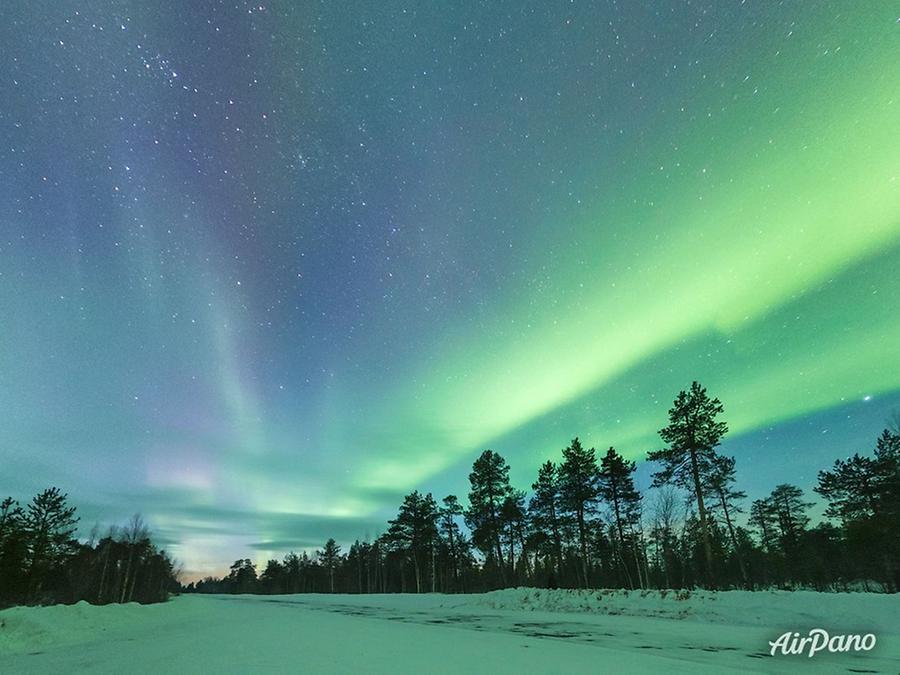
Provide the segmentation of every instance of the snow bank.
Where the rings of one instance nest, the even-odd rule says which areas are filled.
[[[738,626],[768,626],[785,625],[808,628],[834,624],[837,619],[844,630],[861,630],[896,634],[900,633],[900,595],[849,593],[821,593],[809,591],[684,591],[663,590],[631,591],[615,589],[587,590],[517,588],[496,591],[480,595],[457,596],[459,601],[447,600],[442,606],[458,609],[465,606],[482,607],[498,610],[582,613],[677,619]]]
[[[145,630],[150,626],[164,622],[167,614],[166,603],[154,605],[141,605],[137,603],[113,604],[98,606],[82,601],[72,605],[59,605],[39,607],[14,607],[0,612],[0,652],[12,652],[27,649],[34,650],[52,646],[105,640],[137,630]]]

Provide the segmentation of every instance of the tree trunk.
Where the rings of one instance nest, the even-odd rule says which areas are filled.
[[[110,551],[111,546],[108,541],[104,554],[104,562],[100,579],[97,600],[98,605],[102,603],[104,588],[107,575]]]
[[[504,562],[502,552],[500,532],[496,510],[495,499],[492,491],[488,489],[488,498],[490,503],[491,511],[492,528],[494,536],[498,567],[500,571],[501,579],[501,584],[506,587]]]
[[[588,577],[587,548],[586,543],[586,530],[584,517],[583,504],[577,510],[577,517],[579,532],[581,556],[582,570],[584,588],[589,588]]]
[[[562,546],[558,523],[554,507],[551,504],[551,517],[554,542],[554,550],[556,558],[557,576],[560,580],[563,571]]]
[[[130,570],[132,562],[133,552],[132,548],[129,544],[129,553],[127,562],[125,570],[124,580],[123,581],[119,598],[119,604],[124,603],[129,581]]]
[[[690,450],[691,467],[695,490],[698,503],[698,508],[704,547],[709,585],[713,590],[716,586],[713,568],[712,550],[706,510],[703,498],[697,458],[696,449],[692,446]]]
[[[136,584],[137,572],[137,566],[132,572],[131,578],[131,582],[126,601],[131,602],[133,597],[134,589]]]
[[[720,501],[731,541],[738,563],[740,571],[745,588],[749,588],[749,581],[742,555],[739,549],[733,525],[730,516],[726,499],[723,491],[719,490]]]
[[[515,584],[516,580],[515,562],[516,562],[514,546],[515,544],[515,531],[512,522],[509,523],[509,555],[510,575],[512,583]]]
[[[458,591],[459,573],[456,549],[453,534],[453,527],[452,522],[448,527],[448,533],[450,548],[451,559],[453,567],[454,591]]]
[[[520,544],[520,547],[525,567],[525,574],[528,579],[532,576],[531,565],[526,547],[522,525],[522,521],[519,521],[516,528]]]
[[[617,531],[619,538],[619,557],[629,586],[633,591],[634,585],[625,560],[625,542],[624,531],[621,517],[618,497],[616,488],[615,479],[611,479],[612,498]]]
[[[417,594],[421,592],[420,565],[419,564],[418,556],[414,551],[413,556],[416,590]]]
[[[638,577],[638,586],[643,589],[645,586],[644,580],[642,575],[641,564],[641,559],[638,551],[638,547],[635,545],[632,549],[634,556],[636,568],[636,573]]]

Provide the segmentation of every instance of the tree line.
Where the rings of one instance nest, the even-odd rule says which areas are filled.
[[[236,561],[225,578],[208,578],[187,587],[186,591],[239,593],[372,592],[474,592],[520,585],[577,588],[812,588],[820,590],[864,589],[897,592],[900,579],[900,427],[885,430],[877,440],[873,454],[837,460],[830,469],[820,471],[814,491],[827,501],[827,520],[811,528],[808,512],[812,505],[800,488],[787,482],[776,486],[768,497],[753,501],[741,525],[747,495],[736,487],[735,459],[716,450],[728,430],[722,404],[696,382],[678,394],[668,414],[668,424],[658,432],[665,447],[647,454],[656,467],[649,499],[634,484],[635,464],[612,447],[600,454],[573,438],[557,462],[547,461],[540,467],[529,494],[510,485],[508,462],[497,453],[486,449],[473,463],[467,509],[451,494],[440,501],[417,490],[407,495],[385,533],[371,542],[354,542],[345,555],[333,538],[312,555],[290,553],[281,560],[271,559],[260,573],[249,558]]]
[[[11,496],[0,502],[0,607],[18,604],[37,604],[72,603],[83,600],[96,604],[135,602],[144,603],[161,602],[180,589],[173,562],[166,553],[153,545],[148,528],[137,514],[125,527],[114,527],[102,538],[97,537],[96,527],[86,542],[79,542],[75,535],[79,520],[66,495],[54,486],[39,493],[23,508]]]

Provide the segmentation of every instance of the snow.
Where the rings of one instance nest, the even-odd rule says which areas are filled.
[[[512,589],[477,595],[389,595],[183,596],[161,605],[60,606],[37,608],[14,608],[0,612],[0,673],[266,672],[465,673],[659,672],[678,673],[779,672],[900,672],[900,597],[870,594],[822,594],[810,592],[648,592]],[[769,656],[769,642],[788,630],[804,634],[817,627],[836,633],[875,633],[879,641],[871,652],[836,654]]]

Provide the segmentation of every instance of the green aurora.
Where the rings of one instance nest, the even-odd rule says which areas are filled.
[[[755,487],[780,483],[788,455],[804,467],[803,487],[840,453],[866,451],[900,398],[900,30],[893,2],[822,3],[611,8],[594,3],[526,9],[516,5],[409,12],[394,6],[303,8],[287,4],[256,12],[190,10],[178,19],[133,3],[91,2],[76,16],[64,8],[12,9],[1,39],[8,46],[0,149],[3,204],[0,214],[0,408],[7,412],[0,430],[1,491],[23,499],[47,483],[57,483],[102,524],[121,520],[140,509],[191,575],[221,571],[233,557],[252,549],[258,559],[340,538],[373,537],[411,489],[465,495],[468,466],[488,446],[508,458],[518,487],[530,486],[540,462],[555,457],[571,437],[639,459],[660,444],[656,433],[676,392],[697,379],[723,401],[740,478]]]

